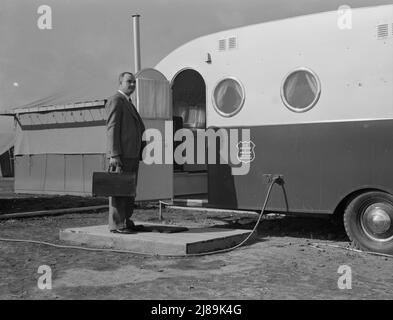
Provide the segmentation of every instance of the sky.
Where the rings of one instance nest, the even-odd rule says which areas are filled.
[[[133,71],[132,14],[141,14],[141,41],[142,67],[153,67],[168,54],[179,46],[197,37],[224,30],[256,23],[318,12],[335,10],[342,5],[348,5],[354,8],[363,6],[391,4],[393,0],[240,0],[62,0],[1,0],[0,9],[0,111],[22,106],[38,100],[78,90],[82,91],[85,86],[103,85],[111,92],[115,90],[117,85],[116,78],[119,73],[126,70]],[[41,15],[37,11],[41,5],[48,5],[52,12],[52,30],[39,30],[37,23]]]

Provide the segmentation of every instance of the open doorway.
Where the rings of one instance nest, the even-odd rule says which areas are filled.
[[[174,125],[174,132],[183,128],[189,129],[193,132],[194,140],[194,163],[189,163],[181,164],[174,162],[175,187],[174,185],[175,195],[198,194],[207,194],[207,164],[197,164],[197,156],[196,129],[206,129],[206,86],[203,77],[196,71],[192,69],[186,69],[179,72],[175,77],[172,82],[173,121]],[[174,150],[183,142],[178,142],[174,141]]]

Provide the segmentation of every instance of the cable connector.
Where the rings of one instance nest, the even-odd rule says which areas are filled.
[[[284,176],[281,174],[274,174],[272,178],[273,182],[277,183],[279,185],[283,185],[284,183]]]
[[[280,185],[284,184],[284,176],[281,174],[263,174],[263,182],[266,184],[276,183]]]

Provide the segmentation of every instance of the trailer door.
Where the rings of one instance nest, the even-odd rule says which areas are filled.
[[[169,82],[162,73],[154,69],[149,69],[140,70],[136,75],[136,89],[133,100],[136,102],[136,107],[144,122],[147,132],[152,133],[152,132],[159,133],[154,135],[154,144],[157,148],[153,152],[145,153],[152,148],[145,148],[144,157],[144,161],[140,162],[136,200],[142,201],[164,199],[173,199],[173,161],[171,160],[173,156],[172,123],[172,113],[171,102],[172,96]],[[149,133],[150,140],[146,143],[152,146],[152,138]],[[146,157],[149,157],[150,161],[146,161]],[[151,164],[153,157],[155,161]]]

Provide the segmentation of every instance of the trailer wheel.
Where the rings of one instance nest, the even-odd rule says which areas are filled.
[[[347,207],[344,213],[344,225],[348,236],[353,243],[355,247],[362,250],[382,253],[393,254],[393,195],[381,192],[374,191],[364,193],[354,198]]]

